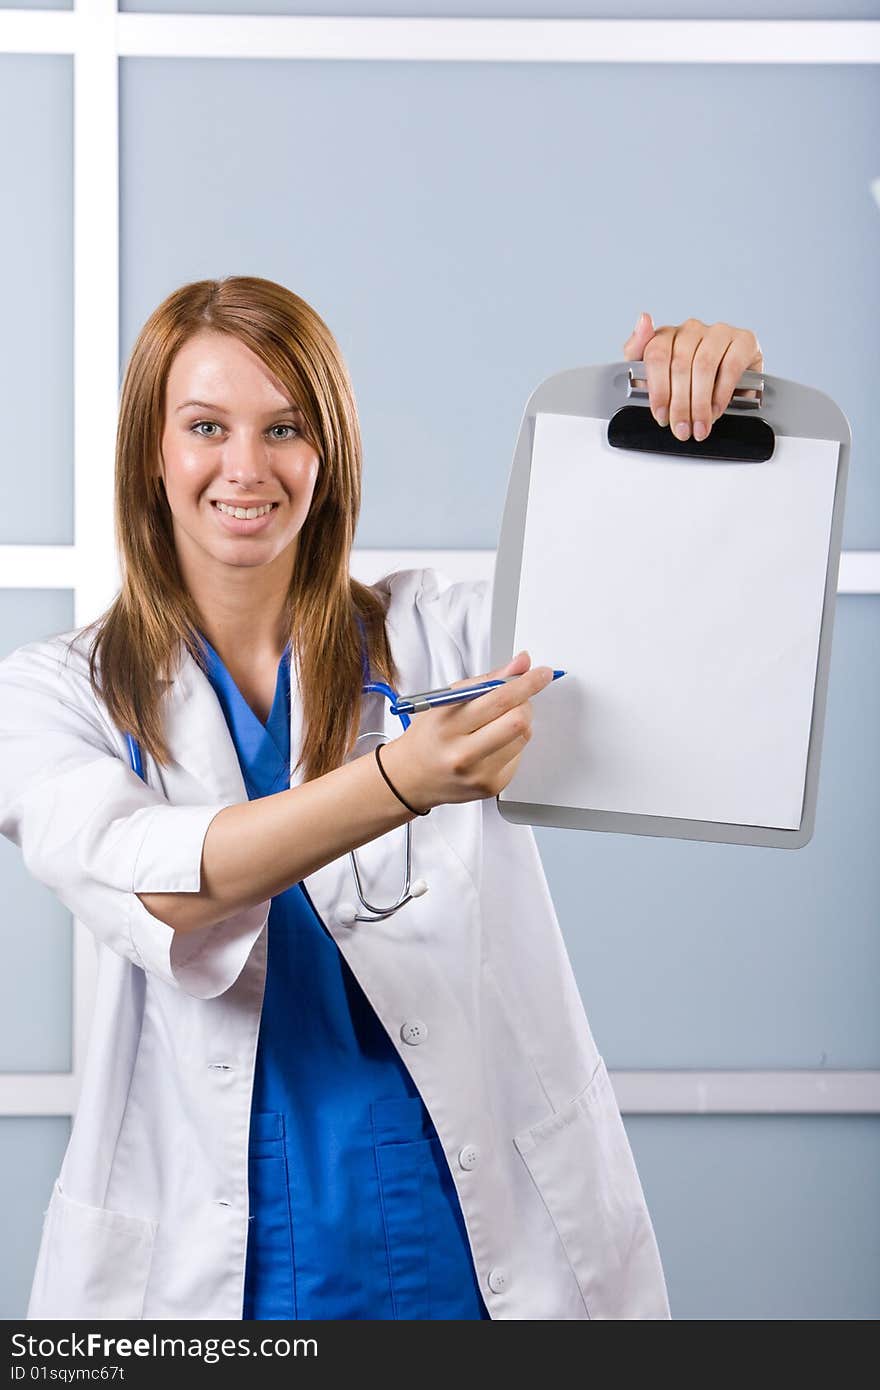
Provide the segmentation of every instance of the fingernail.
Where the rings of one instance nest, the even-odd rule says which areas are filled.
[[[680,440],[685,440],[689,434],[689,427],[686,421],[680,421],[674,428],[674,432]]]
[[[662,426],[666,426],[669,418],[668,410],[662,407],[657,410],[656,415],[657,422]]]
[[[694,424],[694,429],[693,431],[695,440],[702,441],[706,436],[707,432],[706,427],[702,421],[696,421]]]
[[[635,325],[634,333],[637,333],[641,327],[646,316],[643,311],[639,316]]]

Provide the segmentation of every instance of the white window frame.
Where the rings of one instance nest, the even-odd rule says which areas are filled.
[[[118,404],[119,216],[118,123],[118,65],[120,56],[498,62],[866,64],[880,62],[880,22],[778,20],[694,21],[318,17],[117,13],[116,0],[77,0],[73,11],[0,10],[0,53],[72,55],[74,67],[74,544],[70,546],[0,545],[0,588],[70,588],[74,594],[75,627],[87,623],[110,602],[120,583],[113,539],[113,465]],[[880,1070],[792,1070],[710,1071],[657,1069],[614,1071],[613,1082],[622,1111],[632,1113],[877,1113],[880,1109]],[[72,1070],[68,1073],[0,1073],[0,1115],[75,1115],[94,997],[95,953],[91,933],[76,920],[74,945]],[[366,581],[395,568],[434,564],[456,578],[492,576],[494,551],[359,551],[353,553],[352,571]],[[880,595],[880,550],[842,554],[838,593]],[[872,191],[880,203],[880,181]]]

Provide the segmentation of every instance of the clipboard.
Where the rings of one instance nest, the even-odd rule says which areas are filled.
[[[517,650],[528,648],[532,661],[568,671],[532,700],[532,737],[511,780],[496,799],[502,818],[515,823],[793,849],[808,844],[814,828],[851,437],[848,420],[833,400],[814,388],[763,373],[745,372],[706,440],[678,440],[650,414],[645,364],[627,362],[565,370],[540,383],[525,406],[513,459],[496,556],[490,643],[492,668],[505,664]],[[566,596],[555,619],[553,598],[565,589]]]

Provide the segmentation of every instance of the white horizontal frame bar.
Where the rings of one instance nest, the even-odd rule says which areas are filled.
[[[115,14],[117,52],[122,56],[350,60],[627,63],[866,64],[880,61],[880,21],[824,20],[657,20],[412,18],[145,14]],[[74,12],[0,10],[0,52],[70,52],[87,43],[91,17]]]
[[[446,574],[454,581],[462,580],[493,579],[496,550],[430,550],[424,549],[402,550],[360,549],[356,548],[351,551],[350,573],[363,583],[370,584],[382,576],[398,570],[418,568],[434,568]]]
[[[841,594],[872,594],[880,593],[880,551],[846,551],[841,553],[837,592]]]
[[[616,1070],[609,1073],[620,1110],[625,1114],[880,1114],[880,1070],[797,1070],[769,1071]],[[0,1074],[0,1116],[73,1115],[77,1098],[73,1074],[24,1074]]]
[[[71,54],[76,50],[78,35],[82,36],[81,16],[71,11],[8,10],[0,9],[0,53],[39,54]]]
[[[119,16],[119,53],[126,56],[197,56],[266,58],[526,62],[693,62],[788,63],[867,62],[880,60],[880,22],[564,20],[531,19],[248,17],[126,15]]]
[[[880,1070],[808,1070],[790,1069],[749,1071],[627,1070],[611,1072],[612,1084],[621,1110],[625,1113],[678,1114],[755,1114],[880,1113]]]
[[[0,1116],[33,1116],[74,1115],[77,1099],[74,1073],[42,1073],[0,1073]]]
[[[65,546],[13,545],[0,545],[0,589],[85,588],[87,575],[95,570],[94,551],[89,547]],[[400,569],[430,567],[446,572],[453,580],[493,578],[496,552],[492,549],[461,550],[457,549],[415,549],[411,550],[356,548],[351,552],[351,573],[362,582],[371,583],[380,576]],[[841,554],[837,594],[880,594],[880,551],[849,551]]]
[[[17,589],[76,588],[77,546],[33,545],[0,545],[0,588]]]

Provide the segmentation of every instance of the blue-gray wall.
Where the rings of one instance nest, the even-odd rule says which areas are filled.
[[[663,325],[692,315],[756,329],[768,371],[820,387],[843,407],[854,433],[843,547],[880,550],[880,483],[874,377],[880,212],[868,186],[879,174],[880,84],[873,66],[321,62],[125,58],[120,62],[121,370],[144,318],[177,284],[237,272],[279,279],[314,304],[335,332],[352,371],[366,443],[365,497],[357,544],[391,548],[494,547],[522,405],[538,381],[563,367],[618,359],[640,309]],[[610,1068],[879,1068],[880,870],[875,831],[880,809],[880,596],[843,596],[838,603],[816,834],[798,853],[546,829],[537,836],[593,1030]],[[675,1318],[875,1318],[880,1310],[880,1126],[874,1116],[632,1116],[625,1118],[661,1245]],[[72,543],[72,69],[69,57],[0,56],[0,126],[17,137],[0,143],[0,176],[13,217],[0,218],[0,256],[7,270],[0,357],[3,481],[25,505],[0,511],[0,543]],[[5,985],[0,980],[0,1071],[66,1070],[70,1062],[70,919],[0,840]],[[686,3],[493,0],[295,5],[289,0],[122,4],[143,11],[651,18],[876,18],[877,3]],[[23,1315],[43,1210],[68,1137],[66,1119],[0,1119],[0,1180],[15,1194],[18,1229],[1,1262],[0,1318]],[[0,652],[73,623],[69,593],[0,590]]]

